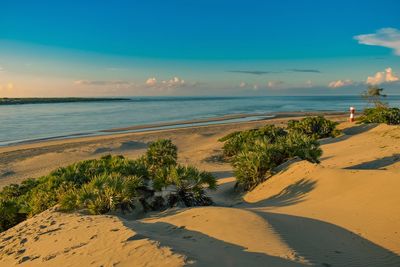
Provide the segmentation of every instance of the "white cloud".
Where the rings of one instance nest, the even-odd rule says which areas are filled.
[[[247,87],[247,83],[243,82],[242,81],[239,85],[240,88],[244,88]]]
[[[73,84],[80,85],[84,85],[97,86],[114,85],[130,85],[131,83],[127,81],[118,81],[120,80],[112,81],[108,81],[84,80],[77,80],[73,82],[75,83]]]
[[[148,78],[145,83],[146,85],[150,86],[154,86],[158,83],[157,82],[156,78],[152,77],[153,78]]]
[[[389,48],[393,49],[395,54],[400,56],[400,32],[398,29],[392,28],[381,28],[383,29],[379,29],[376,33],[370,34],[364,34],[355,36],[354,38],[361,44],[376,46],[380,46]]]
[[[268,81],[267,86],[269,88],[274,88],[278,87],[284,83],[285,82],[281,81],[277,80],[279,81]]]
[[[330,88],[338,88],[351,85],[353,84],[353,81],[348,79],[344,80],[339,80],[330,82],[328,85]]]
[[[199,83],[198,82],[188,83],[184,80],[178,77],[174,77],[168,80],[164,80],[158,81],[155,77],[151,77],[146,80],[145,85],[148,87],[160,90],[172,90],[177,88],[181,88],[186,87],[184,88],[195,87],[199,85]]]
[[[245,82],[241,82],[239,85],[239,87],[248,90],[246,89],[251,89],[256,91],[260,89],[260,85],[258,84],[254,84]]]
[[[385,70],[386,74],[386,82],[392,82],[399,81],[399,77],[394,74],[392,70],[392,68],[388,68]]]
[[[389,83],[399,81],[399,77],[394,74],[392,70],[393,69],[389,67],[385,69],[385,71],[378,72],[373,76],[368,76],[366,83],[368,84],[375,85],[383,83]]]
[[[164,86],[166,86],[170,88],[171,87],[180,87],[185,85],[185,81],[184,80],[179,78],[180,77],[175,77],[169,80],[165,80],[161,82]]]
[[[0,67],[0,72],[3,72],[4,70],[4,69],[1,65]]]
[[[74,83],[75,85],[88,87],[99,88],[96,90],[107,90],[108,93],[111,90],[122,90],[133,89],[137,91],[145,90],[144,92],[148,93],[154,91],[154,93],[158,93],[163,92],[169,93],[173,92],[176,88],[193,88],[199,85],[197,82],[189,83],[182,79],[178,77],[174,77],[170,79],[166,80],[158,80],[154,77],[150,77],[143,83],[135,83],[130,81],[120,80],[75,80]]]

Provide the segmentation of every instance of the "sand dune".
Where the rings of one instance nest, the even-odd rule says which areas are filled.
[[[313,164],[303,161],[295,162],[250,192],[243,196],[233,190],[234,180],[230,166],[215,159],[221,146],[216,140],[237,127],[219,126],[204,127],[182,131],[167,131],[158,134],[174,140],[182,154],[180,161],[214,172],[219,178],[219,190],[211,194],[217,206],[167,210],[161,213],[152,213],[136,220],[123,215],[89,216],[80,213],[62,214],[53,209],[40,214],[1,234],[0,266],[38,266],[181,266],[185,265],[206,266],[400,266],[400,194],[400,160],[398,154],[400,143],[400,127],[381,125],[357,126],[347,123],[342,123],[345,134],[339,138],[322,140],[324,153],[321,164]],[[147,143],[154,135],[130,135],[108,140],[105,145],[114,153],[121,147],[120,142]],[[66,147],[76,157],[88,157],[100,147],[97,142]],[[143,148],[133,145],[125,149],[124,154],[134,156],[142,153]],[[45,153],[36,155],[36,159],[28,158],[21,161],[36,163],[49,156]],[[17,170],[18,161],[10,160],[8,164],[10,171]],[[239,125],[243,128],[250,127],[255,123]]]

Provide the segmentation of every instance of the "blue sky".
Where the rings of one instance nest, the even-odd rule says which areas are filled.
[[[397,80],[400,73],[400,2],[396,1],[322,1],[253,1],[100,1],[14,1],[0,0],[1,11],[0,22],[0,96],[92,96],[109,95],[273,95],[358,94],[369,84],[382,84],[389,92],[400,94],[400,87]]]

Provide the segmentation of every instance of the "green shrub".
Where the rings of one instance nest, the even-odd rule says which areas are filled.
[[[66,211],[87,208],[91,214],[101,214],[117,210],[126,211],[134,208],[133,204],[135,200],[139,195],[137,189],[143,186],[143,179],[133,176],[125,177],[119,174],[113,173],[115,174],[102,174],[104,175],[94,177],[88,184],[83,185],[81,189],[77,190],[72,190],[63,197],[60,202],[61,209]]]
[[[26,218],[25,214],[20,213],[20,207],[18,203],[14,200],[13,199],[9,200],[4,199],[0,199],[0,232],[4,231],[11,227],[12,227]]]
[[[38,180],[32,179],[31,178],[23,181],[20,185],[16,184],[12,184],[4,187],[0,193],[0,199],[10,199],[17,198],[25,194],[31,190],[39,184]]]
[[[123,175],[137,175],[146,178],[149,176],[147,169],[144,162],[137,160],[129,160],[121,156],[115,156],[107,155],[98,160],[88,160],[77,163],[66,167],[60,168],[50,174],[50,176],[57,177],[57,183],[67,182],[71,182],[75,185],[81,185],[89,182],[91,178],[106,173],[114,172],[119,173]]]
[[[379,106],[379,107],[365,109],[363,115],[358,120],[362,123],[385,123],[391,125],[399,125],[400,123],[400,109],[398,108],[392,108],[383,106]]]
[[[250,190],[260,183],[264,181],[268,176],[272,175],[276,167],[293,158],[298,157],[302,159],[317,163],[322,153],[317,140],[301,133],[293,132],[279,138],[272,142],[268,139],[261,139],[256,142],[246,146],[238,155],[233,158],[232,163],[235,175],[237,181],[237,185],[241,187],[245,190]]]
[[[158,140],[150,145],[146,155],[136,160],[130,160],[120,156],[105,156],[99,159],[82,161],[63,168],[59,168],[48,175],[35,179],[29,179],[18,185],[14,184],[4,187],[0,194],[0,231],[3,231],[28,218],[58,204],[61,211],[71,211],[81,209],[86,209],[93,214],[101,214],[117,210],[125,212],[135,208],[136,203],[140,203],[145,210],[156,210],[165,209],[167,203],[172,206],[181,203],[187,206],[207,205],[213,202],[206,195],[205,190],[216,188],[216,180],[211,174],[199,171],[193,167],[184,167],[177,164],[177,147],[169,140]],[[161,192],[161,196],[155,196],[156,191]],[[167,188],[174,188],[169,192]]]
[[[178,166],[171,168],[168,175],[168,180],[170,184],[174,186],[175,190],[169,195],[168,199],[168,203],[171,207],[178,203],[182,203],[186,206],[201,206],[208,205],[212,204],[212,200],[208,197],[207,197],[204,189],[207,188],[213,190],[217,188],[216,178],[210,173],[198,170],[194,167],[190,166]]]
[[[322,154],[318,140],[311,136],[307,135],[297,132],[290,132],[286,137],[282,145],[281,146],[284,150],[286,159],[290,159],[296,157],[306,160],[313,163],[319,163],[319,159]]]
[[[284,151],[279,144],[273,144],[260,140],[251,145],[246,147],[233,159],[232,164],[234,168],[234,171],[238,186],[241,186],[245,190],[250,190],[260,183],[263,182],[268,174],[285,159]]]
[[[233,157],[243,150],[244,146],[246,145],[248,146],[256,142],[261,139],[267,139],[274,143],[276,139],[287,134],[284,129],[277,127],[273,125],[267,125],[263,127],[258,129],[253,129],[239,132],[235,132],[228,135],[218,140],[221,142],[224,142],[223,149],[223,153],[225,157],[229,158]]]
[[[326,119],[322,116],[317,116],[315,117],[307,117],[300,120],[291,120],[288,122],[287,129],[290,132],[298,132],[306,135],[311,136],[317,139],[329,137],[335,137],[340,134],[340,131],[336,129],[338,123]]]
[[[148,148],[146,154],[146,161],[151,171],[155,172],[157,169],[171,166],[175,166],[177,161],[177,148],[170,140],[166,139],[161,139],[151,143]]]
[[[237,185],[246,190],[250,190],[271,175],[276,167],[293,158],[297,157],[317,164],[322,153],[320,145],[317,139],[322,137],[335,136],[339,133],[336,129],[337,123],[329,121],[322,117],[311,117],[298,121],[290,121],[287,130],[272,125],[268,125],[262,128],[232,133],[218,140],[224,143],[223,148],[224,156],[228,157],[234,169]]]

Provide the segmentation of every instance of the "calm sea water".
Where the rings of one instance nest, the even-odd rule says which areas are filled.
[[[293,111],[343,111],[347,112],[350,106],[355,106],[358,111],[366,107],[365,102],[358,96],[270,96],[268,97],[133,97],[127,101],[79,103],[35,104],[0,106],[0,145],[6,145],[18,142],[39,139],[84,134],[96,134],[100,130],[146,124],[215,117],[230,114],[246,113],[250,114],[259,113],[271,113]],[[387,100],[392,106],[400,106],[400,96],[390,96]]]

